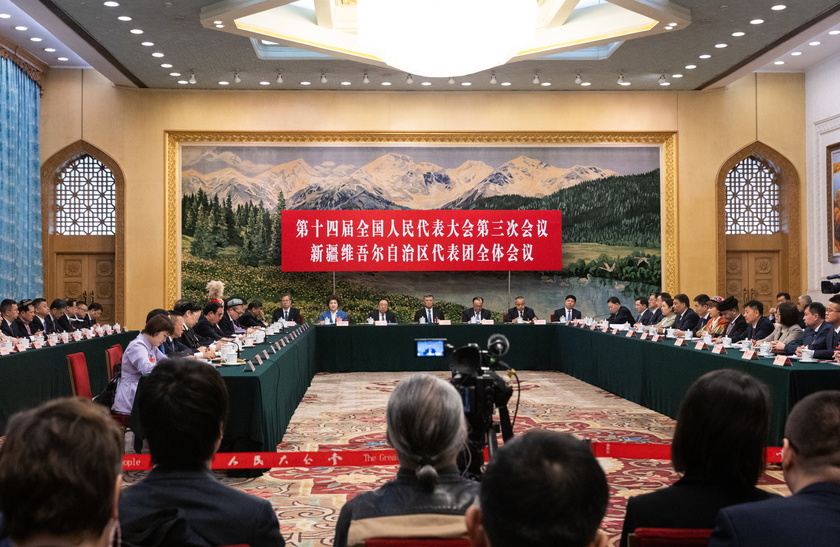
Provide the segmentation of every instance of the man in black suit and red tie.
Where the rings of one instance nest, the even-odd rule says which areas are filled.
[[[65,299],[65,306],[63,312],[56,320],[60,330],[57,332],[72,332],[76,330],[74,319],[76,314],[76,307],[77,301],[74,299]]]
[[[444,314],[442,310],[434,306],[434,296],[430,293],[425,294],[423,299],[424,303],[424,307],[419,310],[415,313],[413,321],[416,323],[420,323],[429,324],[437,322],[444,319]]]
[[[747,328],[745,338],[750,341],[761,340],[770,335],[774,329],[774,325],[770,320],[763,316],[764,306],[760,301],[752,300],[745,305],[744,316],[747,323]]]
[[[290,294],[284,294],[281,298],[281,307],[276,309],[273,313],[272,318],[272,322],[276,322],[282,319],[286,322],[291,322],[299,324],[303,322],[299,309],[292,307],[292,300]]]
[[[570,294],[565,297],[564,307],[554,311],[554,321],[557,322],[561,321],[561,318],[565,318],[566,322],[569,322],[576,319],[580,319],[582,316],[581,312],[575,308],[576,304],[576,299],[575,295]]]
[[[14,323],[18,328],[19,332],[24,336],[29,338],[37,332],[39,327],[39,323],[34,322],[35,315],[34,308],[32,301],[28,299],[25,299],[18,302],[18,316]]]
[[[20,331],[15,321],[17,320],[19,314],[17,302],[11,299],[4,299],[0,304],[0,316],[3,316],[0,320],[0,331],[8,337],[16,338],[20,338],[24,336]]]
[[[530,322],[537,318],[533,309],[529,307],[525,306],[525,299],[521,296],[517,296],[515,299],[515,306],[507,311],[506,322]]]
[[[699,318],[696,312],[689,307],[689,300],[687,295],[681,293],[673,296],[674,307],[677,317],[672,327],[676,330],[676,336],[683,336],[686,331],[696,331]]]

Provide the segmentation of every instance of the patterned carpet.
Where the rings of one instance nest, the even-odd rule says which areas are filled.
[[[514,428],[516,435],[534,427],[571,433],[599,442],[668,443],[673,431],[673,420],[558,372],[523,371],[519,412]],[[397,382],[409,373],[318,374],[295,414],[282,443],[277,448],[281,451],[313,451],[321,449],[368,450],[386,446],[384,412],[388,397]],[[371,467],[292,468],[276,469],[257,479],[229,479],[220,474],[220,480],[240,490],[270,500],[277,512],[287,544],[305,547],[332,545],[333,531],[339,510],[349,496],[375,488],[394,477],[396,466]],[[618,544],[627,498],[667,486],[678,478],[667,460],[636,460],[613,458],[598,458],[608,477],[611,494],[608,510],[602,525],[614,545]],[[759,486],[784,495],[788,494],[778,466],[771,466]],[[145,472],[133,472],[126,475],[125,484],[131,484],[142,478]],[[511,415],[516,398],[515,392],[511,402]],[[446,379],[449,373],[435,373]]]

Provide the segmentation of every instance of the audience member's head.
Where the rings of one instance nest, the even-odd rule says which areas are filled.
[[[685,294],[680,293],[673,297],[675,312],[681,314],[685,312],[689,308],[690,302],[688,296]]]
[[[162,314],[158,313],[153,315],[149,318],[141,332],[147,335],[151,338],[156,338],[163,334],[161,341],[153,345],[159,345],[167,336],[171,336],[174,331],[173,321],[169,317],[168,312]]]
[[[732,322],[739,314],[740,316],[739,301],[735,298],[730,296],[718,303],[718,309],[721,315],[722,316]]]
[[[659,307],[664,317],[670,316],[674,311],[674,301],[671,297],[666,297],[659,300]]]
[[[745,304],[744,311],[744,317],[748,324],[753,324],[764,315],[764,307],[763,303],[757,300],[750,300]]]
[[[790,302],[792,299],[790,294],[786,292],[779,292],[776,296],[777,303],[780,304],[784,302]]]
[[[250,301],[247,306],[247,310],[251,312],[254,316],[258,316],[262,313],[263,305],[263,301],[255,299]]]
[[[176,302],[173,309],[183,314],[186,328],[192,328],[197,323],[202,311],[193,301],[183,299]]]
[[[230,298],[226,303],[226,311],[230,316],[234,320],[238,319],[244,313],[245,309],[245,305],[244,301],[238,298]]]
[[[99,318],[103,312],[103,308],[101,304],[97,302],[92,302],[88,309],[88,315],[94,320]]]
[[[799,319],[799,313],[794,302],[784,302],[778,305],[777,321],[786,327],[790,327],[798,323]]]
[[[703,293],[696,296],[693,301],[694,303],[693,308],[696,313],[701,317],[706,316],[709,312],[709,305],[710,297],[706,294]]]
[[[400,381],[389,398],[386,411],[387,437],[389,443],[397,453],[402,468],[414,470],[419,481],[431,490],[437,482],[439,470],[455,465],[458,453],[466,446],[467,428],[463,406],[457,390],[448,382],[429,374],[414,374]]]
[[[198,361],[179,358],[172,358],[158,363],[137,393],[136,402],[138,406],[141,425],[148,441],[153,463],[168,469],[199,469],[205,467],[215,452],[221,439],[223,424],[228,410],[228,394],[220,374],[212,367]]]
[[[5,442],[0,450],[0,511],[3,515],[3,528],[0,537],[10,536],[15,545],[25,545],[37,538],[39,545],[85,544],[105,545],[115,527],[118,495],[121,478],[123,434],[103,406],[81,398],[55,399],[34,409],[15,414],[8,423]]]
[[[18,305],[16,301],[11,299],[4,299],[0,304],[0,314],[6,321],[13,322],[17,318],[19,313],[18,309]]]
[[[28,299],[25,299],[18,302],[18,316],[23,322],[28,323],[32,321],[34,317],[34,308],[32,300]]]
[[[825,481],[840,482],[840,404],[840,391],[821,391],[807,396],[798,402],[791,411],[786,422],[783,455],[783,469],[786,482],[794,494],[809,484]]]
[[[157,315],[169,316],[169,311],[161,308],[151,309],[147,314],[146,319],[146,323],[148,323],[151,318]]]
[[[565,296],[564,303],[564,307],[568,309],[572,309],[575,307],[576,303],[576,296],[572,294],[570,294]]]
[[[33,299],[32,304],[36,315],[43,319],[49,314],[49,305],[45,299],[40,297]]]
[[[224,312],[223,308],[224,308],[223,304],[216,301],[209,301],[204,307],[202,313],[205,318],[213,325],[218,324],[221,319]]]
[[[605,474],[586,443],[567,434],[542,430],[533,430],[506,443],[494,456],[488,465],[481,484],[480,506],[468,509],[467,523],[473,546],[510,547],[544,547],[549,546],[582,547],[607,544],[607,537],[598,530],[606,511],[609,493]]]
[[[60,318],[65,312],[67,308],[67,304],[65,300],[61,299],[55,299],[50,305],[50,313],[53,318],[56,319]]]
[[[800,312],[804,312],[806,307],[813,302],[812,298],[808,295],[800,295],[797,300],[797,308]]]
[[[752,376],[729,368],[706,373],[693,383],[683,398],[678,415],[672,446],[672,459],[675,470],[696,479],[721,483],[730,486],[754,486],[764,470],[766,441],[768,437],[770,402],[767,386]]]

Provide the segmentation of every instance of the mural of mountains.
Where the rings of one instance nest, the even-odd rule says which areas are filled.
[[[544,162],[523,156],[511,160],[496,168],[479,161],[468,161],[455,168],[446,169],[431,163],[417,161],[405,154],[388,153],[359,168],[351,165],[323,166],[314,167],[299,159],[275,166],[261,173],[249,176],[240,172],[232,165],[205,175],[189,168],[182,173],[182,190],[185,195],[196,193],[200,187],[209,194],[216,194],[223,200],[230,196],[234,206],[262,202],[268,209],[275,206],[279,192],[283,192],[287,209],[412,209],[467,208],[477,200],[504,195],[514,195],[540,198],[587,181],[601,180],[618,174],[613,171],[592,166],[555,167]]]

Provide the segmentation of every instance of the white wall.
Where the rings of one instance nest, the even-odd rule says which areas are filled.
[[[811,296],[824,302],[826,298],[819,293],[820,281],[828,275],[840,272],[840,264],[832,264],[827,259],[829,239],[828,234],[828,220],[826,170],[826,146],[840,142],[840,60],[840,55],[836,55],[808,71],[805,76],[806,113],[807,192],[805,198],[805,214],[807,230],[806,242],[808,261],[807,276],[803,279]]]

